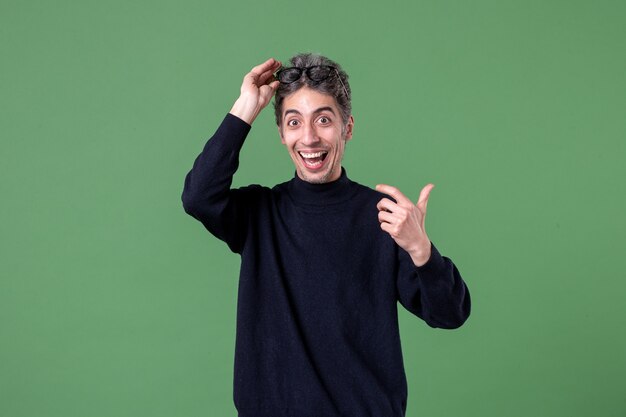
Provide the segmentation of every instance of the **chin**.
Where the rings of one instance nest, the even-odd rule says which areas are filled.
[[[312,184],[323,184],[329,182],[327,178],[327,177],[316,178],[314,177],[305,177],[304,180],[305,181]]]
[[[299,174],[301,179],[309,183],[316,184],[320,184],[327,183],[333,181],[331,178],[333,177],[331,170],[321,173],[316,173],[312,174],[303,169],[300,169]]]

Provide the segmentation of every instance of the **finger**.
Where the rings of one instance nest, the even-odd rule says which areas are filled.
[[[380,184],[376,186],[376,190],[383,193],[388,195],[394,198],[398,204],[406,206],[413,206],[412,201],[405,196],[400,190],[395,187],[388,185],[384,184]]]
[[[381,222],[380,225],[381,229],[391,235],[391,234],[393,231],[393,227],[395,227],[391,224],[386,222]]]
[[[272,96],[277,89],[279,84],[279,81],[277,80],[269,82],[269,83],[262,86],[263,89],[266,89],[271,92]]]
[[[273,82],[275,79],[273,76],[273,71],[269,70],[259,74],[252,72],[246,74],[245,79],[248,83],[260,86]]]
[[[377,209],[380,211],[394,212],[398,209],[398,205],[394,202],[391,200],[387,198],[382,198],[377,204]]]
[[[395,219],[393,215],[394,214],[389,213],[385,211],[379,211],[378,216],[378,218],[379,222],[394,223]]]
[[[267,70],[260,74],[258,78],[259,84],[268,84],[274,81],[276,81],[276,79],[274,75],[277,69],[279,69],[281,65],[280,62],[276,61],[275,65],[271,67]]]
[[[274,73],[272,72],[271,71],[267,77],[265,77],[264,84],[266,84],[268,85],[276,81],[278,81],[277,80]]]
[[[427,184],[421,191],[417,205],[421,210],[425,212],[427,206],[428,200],[430,193],[435,186],[433,185],[435,184]]]
[[[253,69],[249,72],[252,74],[259,76],[264,73],[268,71],[272,71],[272,72],[279,67],[280,67],[280,62],[276,60],[273,58],[269,58],[269,59],[262,63],[252,68]]]
[[[259,91],[264,95],[273,95],[277,87],[277,84],[273,83],[263,85],[259,85]]]
[[[264,63],[257,66],[252,69],[245,77],[249,83],[259,86],[263,85],[274,80],[272,79],[275,71],[281,66],[281,62],[271,59]]]
[[[272,71],[267,71],[262,74],[258,77],[257,81],[259,85],[266,85],[276,81],[276,80]]]
[[[276,81],[269,84],[263,86],[259,89],[261,96],[263,99],[265,103],[270,103],[269,102],[275,93],[279,83],[280,82]]]

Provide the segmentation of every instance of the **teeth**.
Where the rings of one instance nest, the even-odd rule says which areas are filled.
[[[307,167],[314,168],[318,168],[322,166],[323,162],[324,161],[319,160],[315,162],[310,161],[312,160],[306,159],[305,158],[304,162]]]
[[[320,157],[328,152],[324,151],[319,151],[321,152],[312,153],[308,153],[300,152],[301,156],[304,158],[315,158]]]

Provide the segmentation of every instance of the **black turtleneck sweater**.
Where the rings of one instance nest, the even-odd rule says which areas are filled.
[[[465,284],[451,260],[441,255],[433,244],[431,257],[425,265],[416,268],[409,257],[379,225],[376,204],[384,195],[348,179],[344,169],[339,180],[325,184],[309,184],[297,177],[271,188],[255,185],[231,190],[232,178],[238,167],[238,156],[251,126],[229,113],[214,135],[207,143],[186,177],[182,197],[184,209],[241,257],[238,297],[234,380],[234,401],[240,417],[384,417],[405,416],[407,392],[397,317],[397,301],[432,327],[455,328],[464,323],[470,312],[470,296]]]

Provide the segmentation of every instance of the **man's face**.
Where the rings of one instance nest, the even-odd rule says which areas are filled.
[[[352,136],[353,120],[352,115],[342,133],[343,122],[336,101],[332,96],[320,93],[307,87],[303,87],[283,100],[282,121],[279,131],[282,143],[286,146],[296,168],[297,175],[303,180],[312,183],[324,183],[336,180],[341,176],[341,162],[344,154],[345,144]]]

